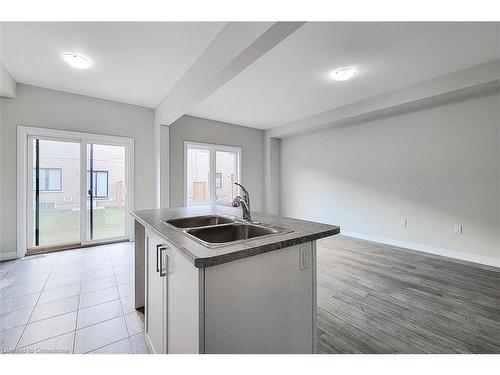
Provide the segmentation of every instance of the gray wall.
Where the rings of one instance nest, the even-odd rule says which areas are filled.
[[[11,98],[15,98],[16,96],[16,83],[10,74],[4,67],[1,62],[0,65],[0,97]]]
[[[171,125],[169,134],[170,164],[170,207],[182,206],[184,198],[184,141],[190,141],[233,146],[242,147],[242,183],[249,191],[251,196],[252,210],[262,211],[264,204],[264,132],[261,130],[188,116],[183,116]]]
[[[265,212],[271,214],[276,215],[280,215],[280,151],[281,139],[269,137],[266,131],[264,144],[265,150],[264,170],[265,172]]]
[[[340,225],[342,230],[386,240],[392,240],[450,251],[452,255],[466,259],[500,264],[500,96],[495,94],[335,129],[301,135],[283,139],[281,145],[281,211],[286,215]],[[455,235],[453,227],[458,224],[463,225],[463,235]],[[408,220],[408,227],[403,229],[401,222],[404,217]]]
[[[170,164],[169,140],[170,130],[170,126],[165,126],[159,125],[160,131],[160,142],[159,144],[160,148],[159,152],[160,156],[159,170],[160,186],[159,190],[160,200],[160,207],[165,208],[169,208],[170,190],[169,172]]]
[[[17,95],[15,99],[1,99],[1,118],[0,137],[1,183],[2,187],[0,203],[1,226],[0,245],[0,253],[16,251],[16,125],[32,126],[109,135],[130,137],[135,139],[135,208],[154,208],[154,176],[153,143],[154,111],[151,109],[47,89],[21,84],[17,84]]]

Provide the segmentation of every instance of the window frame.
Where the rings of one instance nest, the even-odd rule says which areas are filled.
[[[63,190],[63,168],[51,167],[41,167],[40,166],[39,171],[45,170],[43,171],[48,171],[55,170],[59,171],[59,189],[48,189],[46,188],[48,187],[50,188],[50,180],[49,173],[46,173],[44,180],[45,180],[44,183],[45,189],[43,189],[39,188],[39,192],[62,192]],[[35,191],[37,187],[33,186],[33,191]],[[33,174],[33,183],[35,183],[35,179]],[[33,168],[33,173],[36,173],[35,168]]]
[[[184,183],[184,206],[192,206],[212,204],[217,204],[216,197],[216,152],[218,151],[235,153],[237,160],[236,165],[235,182],[241,183],[242,159],[242,148],[238,146],[223,145],[204,143],[192,141],[184,141],[184,175],[183,179]],[[207,203],[195,204],[188,204],[187,197],[187,156],[189,148],[196,149],[209,150],[209,199]]]

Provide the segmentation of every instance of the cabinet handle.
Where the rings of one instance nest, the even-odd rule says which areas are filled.
[[[155,246],[157,247],[156,254],[156,266],[157,272],[160,272],[159,264],[159,260],[160,256],[159,257],[160,248],[162,245],[160,244]]]
[[[159,274],[160,272],[160,277],[162,277],[166,276],[167,272],[167,270],[164,271],[163,260],[163,252],[167,250],[167,246],[163,245],[159,248],[160,254],[160,262],[159,269],[160,267]],[[167,265],[168,267],[168,262]]]

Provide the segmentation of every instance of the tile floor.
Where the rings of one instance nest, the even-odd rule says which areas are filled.
[[[134,294],[133,243],[121,243],[27,257],[16,261],[0,262],[0,353],[95,353],[116,354],[149,353],[143,334],[143,317],[134,309],[133,302]]]

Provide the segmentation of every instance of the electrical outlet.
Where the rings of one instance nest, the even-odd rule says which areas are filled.
[[[462,225],[455,225],[454,230],[455,233],[458,234],[463,234],[463,229]]]
[[[401,222],[401,226],[406,228],[407,226],[408,228],[408,220],[406,219],[402,219]]]
[[[310,262],[310,251],[309,247],[302,247],[300,248],[299,249],[299,270],[302,271],[308,268],[309,268]]]

